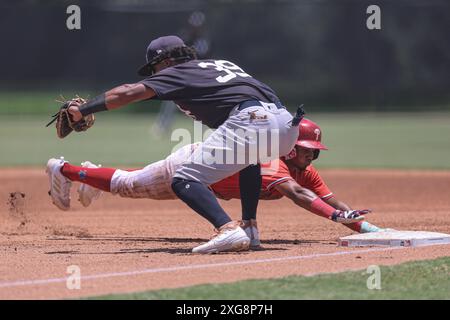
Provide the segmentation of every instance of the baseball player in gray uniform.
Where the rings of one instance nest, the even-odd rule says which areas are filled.
[[[233,221],[221,207],[213,193],[206,187],[240,171],[240,187],[243,220],[255,219],[261,185],[260,164],[287,154],[294,148],[298,134],[299,113],[296,119],[286,110],[273,90],[247,73],[234,63],[224,60],[197,60],[195,50],[185,45],[181,39],[175,36],[165,36],[152,41],[147,48],[146,57],[147,63],[139,69],[139,74],[146,79],[136,83],[121,85],[84,103],[73,102],[69,110],[75,122],[92,113],[115,109],[137,101],[155,99],[174,101],[179,108],[189,116],[215,130],[192,154],[177,170],[172,180],[171,186],[175,194],[190,207],[213,224],[218,233],[208,242],[192,249],[193,253],[211,253],[225,251],[239,251],[248,249],[250,240],[237,221]],[[63,175],[65,160],[48,162],[47,170],[51,184],[51,197],[62,208],[70,205],[69,195],[63,186],[68,183]]]

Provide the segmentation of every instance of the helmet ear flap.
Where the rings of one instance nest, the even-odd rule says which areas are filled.
[[[319,157],[320,151],[320,149],[315,149],[313,155],[313,160],[315,160]]]

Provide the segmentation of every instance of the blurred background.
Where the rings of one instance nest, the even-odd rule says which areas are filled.
[[[144,102],[116,111],[98,115],[96,125],[88,133],[74,134],[63,140],[56,139],[54,129],[43,128],[50,117],[59,107],[54,100],[61,94],[69,98],[77,94],[92,97],[117,85],[140,81],[135,71],[145,60],[145,50],[151,39],[164,35],[175,34],[197,49],[201,58],[225,59],[235,62],[248,73],[272,87],[291,111],[304,102],[308,117],[322,125],[324,141],[331,149],[319,159],[318,166],[341,167],[450,168],[450,2],[443,0],[392,0],[388,1],[340,0],[209,1],[203,0],[122,0],[57,1],[47,0],[9,1],[1,0],[0,5],[0,33],[1,37],[0,64],[0,165],[43,165],[49,157],[62,154],[74,162],[87,159],[107,165],[142,165],[166,156],[177,142],[169,139],[174,128],[193,128],[192,122],[168,104],[161,106],[160,102]],[[381,9],[381,30],[370,30],[366,27],[367,7],[376,3]],[[81,30],[68,30],[66,8],[74,3],[81,8]]]

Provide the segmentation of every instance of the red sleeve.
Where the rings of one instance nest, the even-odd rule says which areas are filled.
[[[302,176],[302,181],[297,181],[300,185],[312,191],[322,199],[328,199],[333,197],[333,194],[321,177],[316,169],[311,165],[304,172]]]
[[[239,180],[239,172],[237,173],[211,185],[210,187],[216,195],[217,197],[225,200],[234,199],[239,199],[240,197]]]
[[[262,186],[262,190],[270,191],[276,186],[288,180],[293,180],[290,174],[289,170],[287,166],[283,161],[277,159],[265,164],[261,164]]]

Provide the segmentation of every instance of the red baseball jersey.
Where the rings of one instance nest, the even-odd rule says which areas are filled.
[[[300,170],[294,169],[290,170],[284,161],[278,159],[266,164],[261,165],[262,184],[261,189],[260,199],[267,200],[280,199],[282,196],[274,187],[289,180],[295,180],[299,185],[312,191],[323,199],[327,199],[332,198],[333,194],[322,179],[316,169],[311,165],[304,170]],[[240,198],[239,181],[239,172],[210,186],[218,198],[227,199]]]

